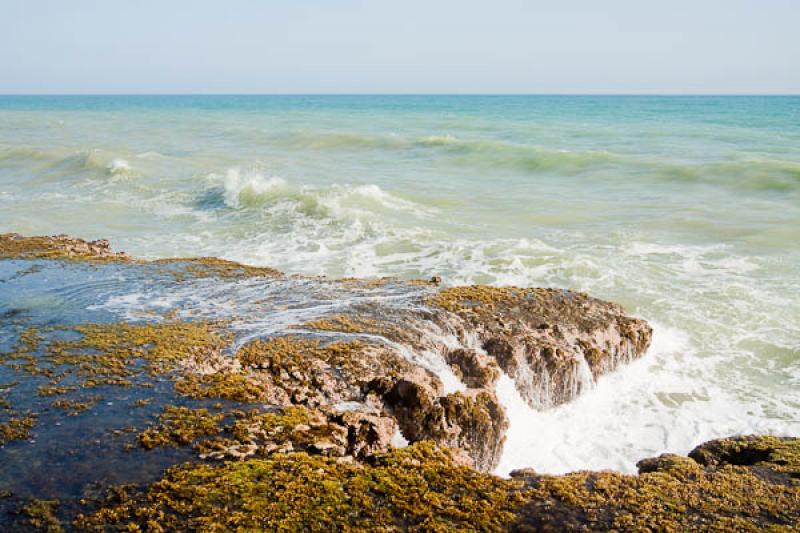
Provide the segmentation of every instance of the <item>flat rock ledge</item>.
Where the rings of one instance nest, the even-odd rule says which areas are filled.
[[[798,441],[771,437],[746,437],[709,442],[685,457],[668,455],[640,461],[638,477],[607,472],[546,476],[523,470],[504,480],[488,474],[499,461],[509,421],[494,389],[503,372],[512,378],[522,398],[541,410],[573,399],[603,374],[645,354],[653,334],[647,322],[627,315],[620,306],[567,290],[479,286],[440,288],[438,279],[414,281],[307,278],[214,258],[175,259],[145,262],[112,251],[106,241],[89,242],[65,236],[30,238],[0,234],[0,262],[9,261],[7,288],[55,263],[93,269],[95,280],[111,267],[114,280],[145,279],[183,288],[216,277],[227,291],[245,285],[251,294],[291,292],[300,301],[347,299],[349,304],[308,320],[262,334],[250,330],[245,304],[224,319],[181,319],[176,310],[153,320],[30,325],[24,312],[6,310],[10,328],[0,339],[12,347],[0,352],[0,370],[10,378],[0,388],[0,447],[0,487],[0,522],[19,530],[170,531],[287,530],[539,531],[634,530],[669,531],[791,529],[798,520]],[[23,482],[24,496],[14,483],[32,473],[14,465],[28,457],[49,472],[40,489]],[[86,427],[107,426],[110,437],[102,441]],[[255,307],[254,315],[260,321],[270,307]],[[41,275],[47,282],[58,270]]]

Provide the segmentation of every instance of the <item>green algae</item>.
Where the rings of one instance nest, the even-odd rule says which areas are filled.
[[[212,374],[187,376],[177,379],[174,386],[177,393],[193,399],[223,399],[246,403],[252,403],[264,399],[264,389],[243,375],[229,372],[217,372]]]
[[[32,499],[21,508],[21,513],[27,517],[26,524],[39,531],[50,533],[60,533],[64,531],[61,521],[56,517],[55,512],[60,503],[58,500],[46,500]]]
[[[167,265],[177,265],[184,267],[179,271],[171,272],[178,279],[184,279],[188,277],[195,279],[211,277],[226,279],[236,279],[260,277],[276,278],[282,276],[281,272],[272,268],[251,266],[232,261],[214,257],[170,258],[153,261],[154,264]]]
[[[771,436],[745,437],[720,439],[708,442],[695,448],[688,456],[699,463],[708,466],[714,466],[726,464],[744,466],[767,467],[774,471],[788,475],[800,483],[800,447],[796,440]]]
[[[240,442],[248,442],[255,436],[267,436],[274,440],[286,440],[292,431],[310,424],[313,416],[312,411],[304,407],[294,406],[285,408],[278,412],[272,412],[262,413],[254,410],[246,413],[238,420],[234,424],[231,432],[233,437]]]
[[[217,332],[217,327],[205,322],[168,322],[135,324],[124,322],[105,324],[82,324],[70,327],[42,329],[29,328],[22,333],[15,351],[6,356],[5,365],[33,376],[43,376],[49,379],[49,383],[39,388],[39,395],[46,396],[62,394],[81,388],[97,387],[106,385],[131,386],[136,378],[144,374],[157,375],[171,371],[181,362],[190,358],[202,358],[211,353],[220,351],[227,345],[228,339]],[[74,381],[75,385],[60,385],[66,377]],[[66,333],[70,333],[72,338],[64,338]]]
[[[521,502],[520,495],[512,490],[518,483],[480,474],[470,468],[454,464],[449,454],[428,443],[423,443],[375,457],[371,465],[349,463],[303,453],[279,454],[266,459],[252,459],[215,466],[206,464],[187,464],[170,469],[163,478],[140,493],[118,496],[93,514],[78,517],[74,525],[82,529],[101,531],[110,527],[162,531],[189,529],[207,531],[251,530],[316,531],[456,531],[471,530],[496,531],[513,522],[513,511]]]
[[[307,450],[321,439],[329,440],[338,429],[341,433],[343,428],[330,425],[326,416],[317,410],[311,410],[294,405],[275,412],[264,412],[257,410],[233,413],[237,418],[230,426],[225,428],[226,436],[200,441],[194,446],[202,458],[241,458],[256,455],[264,456],[277,452],[288,452],[302,450]]]
[[[335,282],[342,284],[364,289],[368,289],[381,287],[390,283],[399,282],[398,278],[387,276],[388,277],[370,278],[363,278],[347,277],[335,279]]]
[[[321,345],[320,341],[287,336],[267,339],[257,339],[246,344],[239,349],[236,356],[243,366],[261,369],[283,369],[290,373],[303,368],[307,360],[312,358],[321,359],[328,359],[328,350]],[[330,346],[330,350],[347,347],[354,348],[360,347],[362,343],[336,343]]]
[[[458,464],[451,453],[427,441],[355,462],[299,452],[282,453],[220,464],[188,463],[171,468],[161,479],[141,490],[119,489],[93,513],[77,516],[75,527],[93,531],[125,529],[153,531],[190,530],[215,531],[244,530],[323,531],[761,531],[794,531],[800,519],[800,482],[792,476],[800,441],[783,439],[779,442],[767,438],[735,439],[742,451],[780,447],[774,456],[758,461],[758,467],[727,464],[705,466],[688,457],[666,456],[650,460],[639,476],[608,472],[580,472],[559,476],[543,476],[528,472],[517,473],[510,479],[501,479]],[[291,414],[255,415],[272,427],[281,426],[280,416],[299,417],[291,423],[301,423],[308,418],[301,410]],[[771,470],[784,477],[768,479],[759,469]]]
[[[189,445],[200,437],[214,435],[221,431],[219,424],[224,419],[224,414],[212,414],[206,409],[195,409],[184,407],[166,406],[159,418],[159,425],[148,428],[137,436],[139,444],[146,449],[150,449],[160,446],[168,446],[177,447]]]
[[[288,388],[300,381],[300,377],[307,372],[312,361],[319,361],[332,368],[348,382],[356,382],[371,375],[371,369],[366,355],[371,345],[360,340],[336,341],[325,344],[316,339],[308,339],[292,336],[284,336],[267,339],[257,339],[246,344],[239,349],[236,356],[244,368],[268,371],[276,382],[283,383]],[[387,359],[382,362],[385,375],[393,375],[402,363],[401,358],[393,361]]]
[[[390,325],[388,323],[364,317],[339,314],[304,323],[301,327],[308,329],[324,331],[331,331],[347,333],[367,333],[382,334]]]
[[[467,286],[444,288],[425,300],[429,304],[453,312],[460,312],[478,309],[490,309],[494,306],[501,303],[510,303],[523,300],[542,291],[534,288],[524,289],[513,287],[498,287],[474,285]]]
[[[0,447],[12,441],[19,440],[24,440],[30,438],[30,432],[36,423],[36,417],[32,415],[22,416],[12,415],[7,421],[0,423]]]
[[[53,259],[75,261],[98,262],[131,262],[130,258],[123,253],[112,253],[107,241],[95,241],[91,242],[63,235],[55,236],[40,236],[26,237],[13,233],[0,234],[0,259]]]
[[[778,446],[774,437],[758,437],[748,439],[729,439],[725,446],[755,454],[760,450],[772,449],[776,452],[757,462],[761,470],[748,466],[719,463],[711,467],[700,464],[691,458],[668,455],[640,462],[640,475],[636,476],[607,472],[582,472],[560,476],[531,476],[524,494],[529,503],[520,512],[524,526],[519,531],[559,530],[572,531],[754,531],[794,531],[800,520],[800,482],[789,474],[800,468],[800,440],[781,440]]]
[[[74,399],[68,398],[59,398],[53,401],[50,405],[53,407],[67,411],[69,416],[76,416],[94,407],[104,397],[97,395],[93,395]]]

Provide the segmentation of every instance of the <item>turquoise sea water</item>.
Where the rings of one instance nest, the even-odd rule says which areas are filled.
[[[575,404],[537,413],[501,390],[513,419],[501,473],[520,465],[555,472],[579,468],[632,468],[636,459],[664,451],[684,452],[703,439],[744,432],[800,433],[800,97],[343,96],[1,96],[0,101],[0,230],[32,234],[68,233],[87,238],[110,238],[116,248],[144,257],[214,255],[288,271],[335,276],[442,276],[446,282],[560,286],[617,301],[656,326],[655,344],[645,359],[602,380]]]

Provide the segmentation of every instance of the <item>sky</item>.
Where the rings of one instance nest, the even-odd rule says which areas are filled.
[[[800,0],[394,0],[0,0],[0,93],[560,93],[793,93],[800,93]]]

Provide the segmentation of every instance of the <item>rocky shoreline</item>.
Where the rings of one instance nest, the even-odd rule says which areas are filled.
[[[645,354],[653,332],[647,322],[627,315],[621,307],[577,292],[539,288],[441,287],[438,279],[413,281],[308,278],[208,257],[143,262],[112,250],[106,241],[89,242],[65,236],[34,237],[0,234],[1,291],[8,295],[36,294],[0,309],[5,323],[0,340],[0,430],[0,521],[19,529],[132,530],[469,530],[760,530],[767,527],[792,529],[800,518],[800,444],[794,439],[742,437],[701,444],[688,458],[668,455],[639,462],[639,476],[603,472],[548,476],[517,470],[508,480],[489,475],[500,459],[509,419],[494,390],[502,373],[512,379],[521,397],[539,410],[572,400],[603,374]],[[155,296],[136,296],[136,314],[87,314],[79,298],[101,289],[113,292],[117,302],[135,300],[120,288],[151,286]],[[26,459],[51,472],[47,482],[22,471]],[[58,277],[93,281],[64,295]],[[245,296],[230,305],[215,304],[211,296],[239,291]],[[35,291],[63,298],[64,311]],[[19,478],[37,481],[24,495]],[[186,301],[201,303],[189,314]]]

